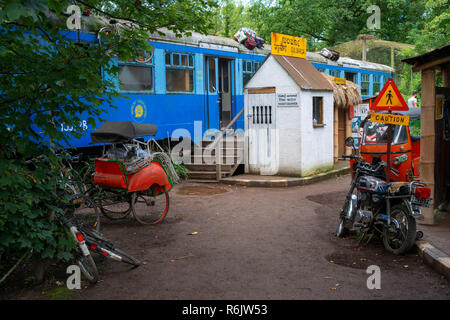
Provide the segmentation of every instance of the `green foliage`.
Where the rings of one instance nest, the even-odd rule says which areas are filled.
[[[450,39],[450,0],[426,0],[425,10],[423,14],[424,19],[423,28],[419,28],[410,33],[410,37],[416,44],[418,53],[424,53],[431,50],[445,45],[449,43]]]
[[[118,70],[112,62],[113,57],[123,60],[139,55],[140,50],[149,50],[147,42],[148,32],[153,32],[160,27],[165,27],[179,34],[185,30],[206,31],[210,26],[207,14],[216,3],[210,0],[178,1],[165,0],[133,1],[124,0],[110,1],[89,0],[77,1],[82,11],[115,19],[122,18],[134,23],[134,27],[109,35],[106,47],[95,44],[78,43],[67,38],[61,30],[66,28],[66,8],[74,2],[67,0],[0,0],[0,173],[0,262],[4,263],[32,249],[35,256],[42,258],[70,259],[70,252],[74,245],[67,233],[52,221],[57,202],[62,201],[54,196],[63,186],[60,176],[61,162],[58,153],[69,140],[70,136],[81,137],[84,133],[79,125],[82,119],[94,127],[95,119],[120,96],[110,75],[116,74]],[[44,155],[49,161],[34,161],[32,166],[26,160]],[[75,128],[72,132],[61,130],[62,126]]]
[[[180,163],[172,162],[172,163],[177,174],[181,179],[187,179],[188,177],[189,170],[187,168],[184,163]]]

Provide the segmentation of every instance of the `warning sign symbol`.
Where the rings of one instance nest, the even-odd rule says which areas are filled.
[[[381,110],[402,111],[407,111],[408,107],[403,97],[399,91],[394,81],[390,77],[385,84],[374,102],[371,107],[372,110]]]

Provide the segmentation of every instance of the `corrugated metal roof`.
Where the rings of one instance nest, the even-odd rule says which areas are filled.
[[[333,89],[329,83],[321,74],[308,60],[300,58],[283,56],[277,55],[272,55],[277,62],[282,66],[291,77],[302,89],[317,90],[324,90],[333,91]]]

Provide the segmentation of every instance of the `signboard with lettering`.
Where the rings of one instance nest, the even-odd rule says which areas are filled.
[[[277,106],[280,107],[299,107],[298,98],[298,94],[296,93],[278,93],[277,96]]]
[[[409,116],[398,115],[390,114],[372,113],[371,116],[371,121],[374,122],[384,123],[388,124],[399,125],[403,125],[408,126],[409,124]]]
[[[367,103],[362,103],[357,105],[356,104],[354,112],[355,116],[360,117],[363,119],[369,114],[369,104]]]
[[[334,77],[334,82],[337,84],[345,85],[346,83],[346,79],[344,78],[340,78]]]
[[[271,54],[295,57],[306,59],[306,39],[272,32],[271,35]]]

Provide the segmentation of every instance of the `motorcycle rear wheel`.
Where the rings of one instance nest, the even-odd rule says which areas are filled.
[[[386,250],[397,255],[401,255],[407,252],[411,249],[415,242],[416,234],[416,222],[414,217],[409,213],[407,208],[402,205],[397,205],[392,208],[391,213],[391,228],[396,231],[393,232],[387,229],[389,227],[385,227],[383,234],[383,243]],[[398,226],[394,223],[397,222]]]

